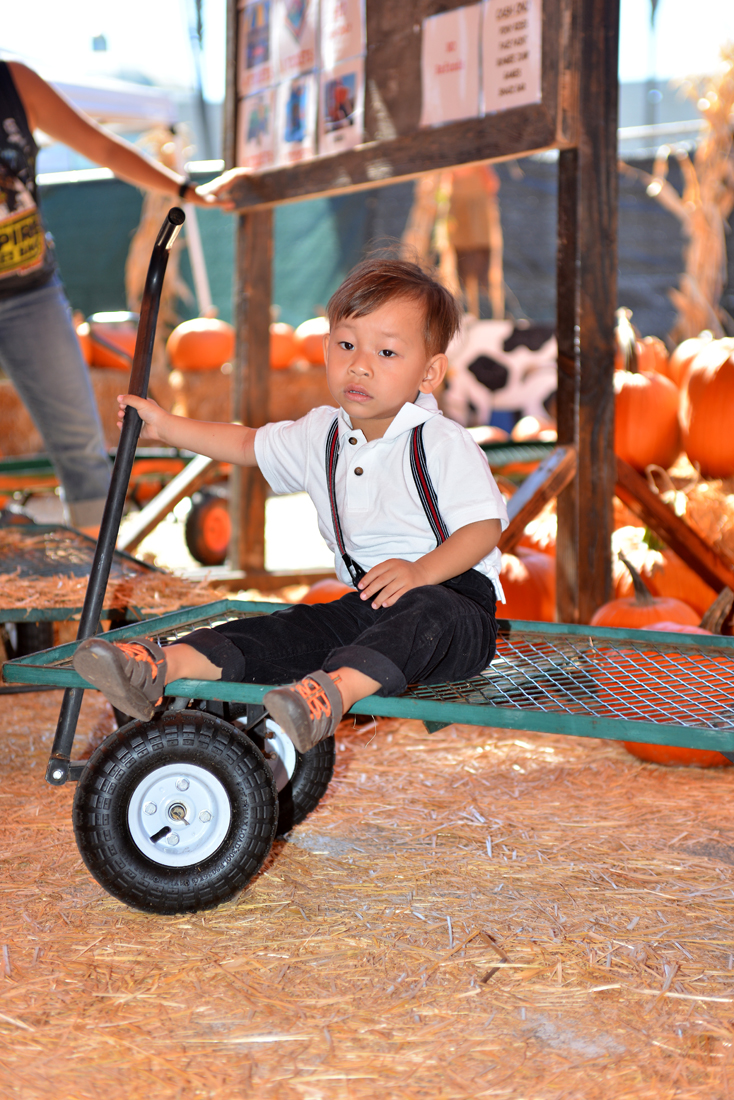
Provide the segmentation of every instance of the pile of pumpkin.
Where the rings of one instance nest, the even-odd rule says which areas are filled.
[[[217,318],[200,317],[181,323],[171,332],[166,347],[169,363],[173,369],[185,372],[217,370],[233,359],[235,347],[235,331],[232,325]],[[130,370],[137,334],[137,314],[117,312],[96,314],[76,326],[77,335],[86,361],[90,366]],[[304,322],[296,328],[283,322],[275,322],[270,325],[270,368],[283,369],[293,365],[308,366],[324,366],[323,336],[329,329],[327,318],[315,317]]]

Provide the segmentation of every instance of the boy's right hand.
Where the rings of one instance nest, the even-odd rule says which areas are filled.
[[[160,442],[167,442],[161,432],[164,420],[169,415],[151,398],[146,399],[130,394],[118,395],[118,428],[122,428],[126,407],[130,406],[136,409],[143,422],[143,427],[141,433],[143,437]]]

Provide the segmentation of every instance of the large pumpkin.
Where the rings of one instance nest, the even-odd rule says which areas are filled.
[[[353,587],[342,583],[335,579],[327,578],[313,584],[299,602],[306,604],[311,604],[331,602],[339,599],[347,593],[355,591]]]
[[[669,378],[669,357],[667,349],[663,341],[655,336],[647,336],[637,343],[637,354],[638,370],[644,372],[655,372]]]
[[[624,741],[623,745],[631,754],[644,761],[668,766],[675,765],[694,766],[701,767],[726,766],[732,763],[722,754],[713,750],[696,749],[678,746],[670,746]],[[712,632],[699,626],[684,626],[675,622],[659,622],[649,628],[654,631],[704,635],[711,636]]]
[[[707,330],[696,337],[689,338],[676,347],[670,356],[666,373],[673,382],[680,387],[684,384],[689,368],[699,352],[712,342],[713,336],[711,332]]]
[[[130,371],[137,337],[138,315],[126,312],[95,313],[84,323],[78,326],[76,330],[87,362],[92,366]]]
[[[681,421],[684,448],[691,462],[698,463],[702,476],[709,478],[727,478],[734,474],[734,339],[728,338],[711,342],[699,352],[689,367],[681,397]]]
[[[289,367],[297,355],[297,343],[293,327],[285,322],[276,322],[270,324],[270,367],[274,369],[283,369]]]
[[[680,600],[670,597],[653,597],[643,582],[638,572],[624,556],[619,554],[631,574],[635,594],[630,597],[616,598],[598,608],[591,620],[591,625],[621,628],[647,628],[657,622],[671,621],[694,626],[698,625],[700,616],[687,604]]]
[[[203,371],[220,369],[225,362],[231,361],[235,347],[235,331],[232,325],[216,318],[196,318],[179,324],[170,334],[166,347],[169,360],[173,368],[182,371]]]
[[[679,395],[677,387],[668,379],[654,372],[634,372],[622,370],[614,372],[615,410],[614,448],[616,454],[639,472],[652,463],[668,469],[680,452],[681,446],[678,412]]]
[[[556,569],[555,560],[547,554],[532,551],[518,545],[515,554],[503,554],[500,579],[505,595],[505,604],[498,604],[498,615],[503,618],[552,622],[555,618],[556,586]]]
[[[318,317],[307,320],[297,327],[295,331],[295,336],[297,347],[297,354],[313,365],[324,365],[325,361],[323,342],[324,335],[329,332],[329,322],[327,317]]]

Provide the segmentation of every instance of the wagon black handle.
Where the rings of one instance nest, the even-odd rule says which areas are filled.
[[[125,411],[122,429],[79,624],[77,642],[93,636],[97,631],[118,533],[142,422],[136,410],[128,406]],[[174,206],[167,214],[154,245],[145,284],[128,392],[141,397],[147,396],[153,348],[163,282],[172,245],[185,219],[184,211]],[[47,781],[54,785],[62,785],[68,780],[70,756],[83,695],[84,688],[70,688],[65,690],[46,774]]]

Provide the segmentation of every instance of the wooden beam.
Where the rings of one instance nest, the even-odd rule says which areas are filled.
[[[613,445],[614,413],[613,375],[615,310],[617,301],[617,152],[619,0],[580,0],[580,82],[578,168],[577,284],[578,300],[578,450],[577,499],[578,525],[576,583],[578,623],[588,623],[596,609],[610,598],[612,589],[611,565],[612,501],[616,476]]]
[[[651,489],[645,479],[618,456],[616,460],[617,474],[616,494],[642,521],[705,581],[719,593],[725,587],[734,589],[734,571],[728,561],[704,540]]]
[[[251,212],[239,218],[237,237],[235,312],[237,336],[233,400],[235,420],[255,428],[267,423],[269,394],[269,330],[271,301],[273,214],[270,209]],[[230,506],[232,522],[232,540],[230,559],[234,568],[246,572],[264,570],[265,543],[264,536],[267,485],[260,471],[254,468],[233,467],[230,482]]]
[[[236,166],[236,136],[238,99],[237,94],[237,60],[238,38],[238,0],[226,0],[226,81],[223,117],[222,148],[222,156],[227,169]]]
[[[524,482],[511,498],[508,504],[509,525],[502,534],[498,545],[502,552],[511,552],[519,541],[527,524],[541,511],[545,504],[565,488],[574,477],[576,468],[576,454],[573,446],[558,446],[551,454]]]
[[[468,120],[435,129],[425,129],[387,141],[369,142],[355,149],[290,166],[264,171],[238,181],[232,188],[232,195],[239,211],[322,195],[372,188],[411,178],[426,172],[465,164],[511,159],[556,147],[557,141],[554,116],[541,104],[506,111],[486,118]]]

